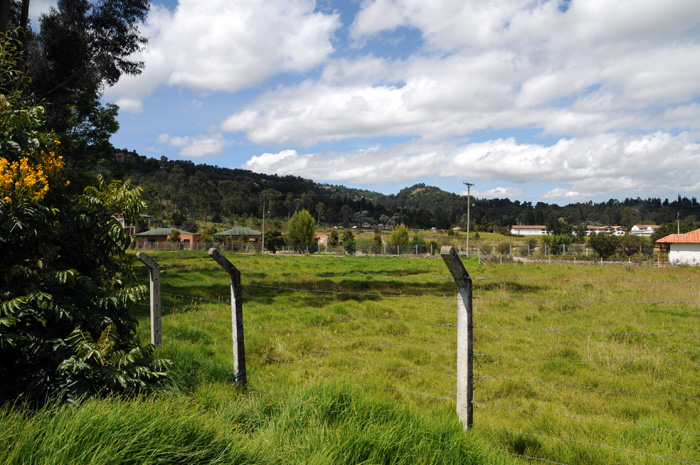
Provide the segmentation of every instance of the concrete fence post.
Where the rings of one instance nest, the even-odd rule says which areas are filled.
[[[135,256],[149,268],[150,276],[150,316],[151,338],[151,343],[157,347],[161,345],[162,341],[161,318],[161,301],[160,278],[160,267],[155,260],[144,253],[138,252]]]
[[[247,386],[247,380],[245,360],[244,330],[242,314],[242,296],[241,275],[239,270],[216,248],[210,248],[208,254],[230,275],[232,328],[233,356],[234,379],[237,384],[244,388]]]
[[[458,254],[453,247],[446,246],[441,248],[440,253],[458,288],[458,318],[457,325],[458,329],[457,340],[457,382],[456,411],[465,429],[473,428],[473,340],[472,301],[472,279],[468,274]]]

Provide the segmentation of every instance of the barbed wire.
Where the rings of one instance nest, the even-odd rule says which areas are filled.
[[[475,424],[476,427],[483,428],[504,432],[511,434],[520,435],[552,440],[565,442],[614,450],[622,452],[642,455],[688,465],[699,465],[695,463],[678,459],[663,456],[646,452],[631,450],[603,444],[592,443],[570,439],[553,437],[531,433],[517,432],[502,428],[498,428],[487,425]]]
[[[319,376],[340,381],[342,381],[353,384],[357,384],[385,390],[406,393],[414,395],[446,401],[453,401],[457,400],[453,397],[444,397],[408,390],[377,385],[358,381],[350,380],[329,375],[319,374]]]
[[[226,296],[217,296],[217,299],[201,297],[188,295],[175,294],[165,293],[161,293],[161,295],[174,297],[181,298],[185,298],[198,301],[203,301],[216,303],[223,304],[227,303],[230,304],[230,295]]]
[[[315,314],[327,316],[340,316],[361,319],[380,321],[388,321],[410,324],[444,327],[457,327],[457,325],[448,323],[437,323],[418,321],[404,320],[392,318],[388,318],[370,317],[347,313],[329,312],[320,312],[318,311],[279,307],[263,304],[256,303],[247,305],[250,307],[255,308],[268,308],[276,310]]]
[[[555,416],[580,420],[631,427],[646,429],[657,431],[673,433],[696,436],[700,436],[700,433],[696,433],[649,426],[631,423],[617,422],[618,421],[597,419],[588,417],[549,412],[537,410],[532,410],[520,407],[497,404],[492,404],[480,403],[473,401],[474,406],[489,407],[522,411],[523,412],[545,415]]]
[[[423,397],[447,401],[455,401],[455,397],[442,397],[415,391],[378,385],[339,377],[320,373],[317,373],[318,376],[343,382],[350,384],[356,384],[389,391],[400,392]],[[283,365],[283,362],[268,360],[279,365]],[[254,356],[254,358],[269,360],[262,357]],[[251,373],[249,369],[247,373]],[[274,383],[277,381],[269,381]],[[287,384],[285,385],[292,386]]]
[[[293,270],[277,270],[245,269],[241,269],[241,273],[271,273],[297,275],[306,275],[318,277],[347,277],[370,278],[412,279],[454,279],[448,275],[434,275],[423,276],[419,274],[411,275],[376,274],[366,273],[341,273],[329,271],[322,271],[316,272]],[[426,271],[424,274],[430,274],[430,271]]]
[[[325,294],[344,295],[379,298],[420,298],[443,299],[457,299],[456,295],[452,297],[442,296],[434,296],[415,294],[392,294],[370,293],[366,293],[342,291],[323,290],[317,289],[299,288],[295,288],[279,286],[270,286],[258,284],[247,284],[246,287],[254,287],[266,289],[283,290],[298,292],[321,293]]]
[[[312,355],[317,357],[326,358],[333,360],[357,364],[367,366],[378,368],[382,368],[391,370],[416,372],[428,374],[456,377],[456,373],[440,372],[407,367],[386,365],[374,364],[352,359],[346,359],[310,351],[301,350],[298,352],[305,354]]]
[[[665,279],[655,280],[587,280],[569,279],[547,278],[519,277],[502,276],[500,277],[472,277],[473,280],[488,280],[511,281],[538,281],[555,282],[599,284],[612,284],[647,283],[700,283],[700,281],[686,279],[688,280],[669,280]]]
[[[520,301],[543,302],[555,302],[578,303],[611,303],[624,304],[647,305],[700,305],[700,301],[643,301],[621,300],[606,300],[584,299],[552,299],[536,298],[514,297],[510,296],[504,297],[487,297],[483,295],[476,295],[472,298],[476,300],[499,301],[513,300]]]
[[[259,328],[277,331],[283,331],[311,335],[333,340],[340,340],[352,342],[358,342],[374,346],[396,348],[420,351],[424,352],[445,354],[449,354],[453,355],[457,353],[456,351],[443,351],[410,346],[397,345],[364,340],[365,339],[343,337],[339,336],[334,336],[322,333],[285,328],[273,327],[259,324],[253,321],[250,324]]]
[[[491,380],[530,384],[547,385],[558,387],[570,387],[596,391],[643,395],[661,397],[678,398],[686,400],[695,400],[700,401],[700,397],[696,397],[670,394],[652,393],[648,392],[631,390],[607,388],[602,388],[582,385],[563,383],[536,381],[516,380],[490,376],[479,376],[478,379],[489,381]]]
[[[501,331],[529,331],[545,333],[567,333],[586,334],[605,335],[631,337],[643,336],[664,337],[677,337],[700,338],[700,335],[694,334],[673,334],[651,333],[620,333],[614,332],[594,331],[574,330],[552,329],[524,328],[510,328],[494,327],[486,325],[484,326],[474,326],[473,329]]]
[[[641,360],[579,360],[575,359],[528,357],[514,356],[490,354],[474,354],[474,357],[482,357],[505,358],[527,360],[550,361],[582,363],[599,363],[604,364],[608,363],[625,364],[633,364],[637,363],[642,364],[658,364],[681,365],[700,366],[700,363],[690,362],[663,361]]]
[[[489,446],[488,449],[504,453],[511,456],[532,460],[540,461],[548,463],[555,465],[570,465],[565,463],[552,461],[547,459],[519,454],[511,452],[501,449],[494,448]]]

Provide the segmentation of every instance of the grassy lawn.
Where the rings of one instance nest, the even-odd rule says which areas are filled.
[[[173,360],[176,385],[165,394],[148,399],[92,401],[76,409],[49,410],[38,414],[6,409],[0,421],[5,431],[0,461],[11,463],[131,463],[115,451],[113,462],[84,460],[76,444],[66,445],[68,435],[106,455],[105,444],[142,444],[132,463],[158,463],[156,457],[174,457],[165,463],[309,463],[524,463],[513,454],[563,463],[635,464],[700,463],[700,294],[700,269],[687,267],[659,268],[624,265],[516,264],[480,265],[472,258],[465,265],[474,280],[475,429],[465,434],[455,415],[456,288],[440,258],[226,255],[242,271],[245,332],[249,389],[241,392],[231,383],[232,363],[228,275],[203,252],[164,252],[150,254],[161,264],[164,317],[162,356]],[[147,308],[141,307],[142,337],[148,339]],[[30,451],[32,441],[53,452]],[[82,432],[87,424],[97,425],[86,439]],[[140,267],[141,279],[147,283],[147,269]]]

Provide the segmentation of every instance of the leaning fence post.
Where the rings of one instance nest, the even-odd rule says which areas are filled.
[[[457,358],[457,384],[456,409],[458,416],[466,429],[473,428],[473,340],[472,333],[473,329],[472,314],[472,281],[456,251],[453,247],[443,246],[440,253],[458,287],[458,320],[457,325],[458,329]]]
[[[150,315],[151,337],[151,343],[155,346],[160,346],[162,333],[161,328],[161,302],[160,279],[160,267],[154,259],[139,251],[136,255],[138,259],[146,265],[150,271]]]
[[[234,379],[237,384],[245,388],[247,384],[245,357],[244,332],[242,314],[242,299],[241,276],[240,271],[216,248],[211,248],[208,252],[211,257],[230,275],[231,285],[231,300],[233,355]]]

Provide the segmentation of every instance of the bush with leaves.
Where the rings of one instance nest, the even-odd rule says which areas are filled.
[[[136,222],[144,206],[139,189],[118,181],[107,183],[99,177],[97,187],[88,187],[81,193],[71,192],[69,184],[62,176],[63,161],[52,135],[41,132],[43,108],[29,105],[21,96],[26,82],[16,72],[16,47],[8,40],[0,40],[0,51],[0,155],[0,402],[21,401],[39,404],[54,396],[73,402],[82,396],[104,393],[139,393],[165,378],[165,362],[153,359],[151,346],[141,346],[136,334],[136,319],[129,310],[145,295],[145,286],[125,287],[124,282],[132,277],[132,266],[124,253],[133,241],[114,217],[113,213],[123,213],[129,222]]]

